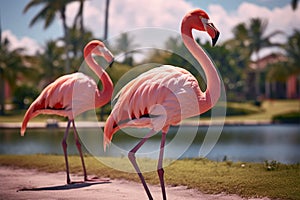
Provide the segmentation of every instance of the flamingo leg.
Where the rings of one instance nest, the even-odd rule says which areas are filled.
[[[148,187],[142,174],[140,170],[136,161],[135,153],[139,150],[139,149],[151,136],[155,134],[155,132],[156,131],[152,130],[134,147],[128,154],[128,157],[135,169],[137,173],[138,174],[141,181],[148,196],[149,200],[153,200],[153,198]]]
[[[86,169],[85,165],[82,151],[81,147],[81,143],[80,143],[77,130],[75,124],[74,120],[72,120],[73,128],[74,132],[74,136],[77,148],[80,155],[81,160],[84,174],[84,181],[88,181]]]
[[[67,142],[66,142],[68,135],[71,122],[69,119],[67,126],[63,139],[62,144],[62,146],[64,153],[66,167],[67,179],[67,184],[70,184],[71,182],[69,172],[69,167],[67,155]]]
[[[162,135],[160,150],[159,158],[158,162],[157,171],[160,181],[161,187],[163,198],[163,200],[164,200],[168,199],[166,198],[166,194],[164,181],[164,177],[163,160],[164,150],[166,137],[166,133],[163,132]]]

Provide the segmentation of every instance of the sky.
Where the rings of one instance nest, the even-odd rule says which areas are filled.
[[[167,30],[166,32],[179,34],[181,18],[189,11],[196,8],[201,8],[207,12],[211,20],[221,33],[219,43],[233,37],[232,31],[233,27],[242,22],[247,23],[250,18],[258,17],[268,21],[268,27],[266,33],[270,33],[275,30],[283,30],[288,35],[274,38],[277,41],[284,42],[287,36],[292,34],[293,30],[300,27],[300,9],[293,11],[290,4],[290,0],[225,0],[227,1],[213,0],[207,1],[199,0],[111,0],[110,7],[109,30],[109,38],[115,38],[124,32],[132,32],[137,33],[141,40],[145,40],[145,37],[154,37],[150,42],[157,43],[162,43],[159,39],[159,35],[155,36],[145,34],[149,28],[155,28]],[[54,40],[63,36],[62,24],[58,14],[56,21],[47,29],[42,28],[44,24],[42,21],[29,28],[30,20],[38,13],[41,7],[32,8],[27,12],[23,14],[23,9],[30,0],[0,0],[0,17],[2,32],[2,38],[7,38],[11,41],[11,49],[20,47],[25,48],[27,54],[32,55],[38,51],[42,51],[43,47],[48,40]],[[89,0],[85,2],[84,13],[84,20],[85,27],[93,32],[96,38],[102,38],[104,33],[104,18],[105,0]],[[71,24],[78,9],[78,3],[72,3],[67,8],[68,24]],[[159,31],[154,31],[155,33],[159,34]],[[136,31],[141,29],[145,31]]]

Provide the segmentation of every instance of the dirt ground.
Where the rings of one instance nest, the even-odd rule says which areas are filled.
[[[17,200],[21,199],[46,200],[58,199],[65,200],[87,199],[92,200],[92,199],[103,200],[139,200],[148,199],[141,184],[124,180],[112,180],[104,179],[91,182],[81,183],[82,177],[72,175],[71,177],[72,181],[78,181],[78,183],[67,185],[65,183],[65,172],[55,173],[38,172],[34,170],[14,169],[6,167],[0,167],[0,200]],[[240,200],[244,199],[236,195],[228,195],[224,194],[212,195],[204,194],[198,191],[181,186],[175,187],[169,186],[166,188],[168,200]],[[155,200],[162,199],[160,187],[156,186],[150,185],[150,189]],[[263,198],[262,200],[270,200],[267,198]],[[250,199],[253,200],[259,200],[257,199]]]

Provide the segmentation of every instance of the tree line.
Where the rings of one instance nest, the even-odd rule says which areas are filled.
[[[20,109],[26,108],[31,102],[45,86],[63,74],[76,71],[83,61],[82,52],[84,45],[89,41],[95,38],[92,32],[84,27],[83,11],[85,0],[31,0],[24,9],[24,13],[36,6],[42,6],[40,11],[33,18],[29,25],[32,26],[39,21],[43,21],[45,28],[49,27],[54,21],[58,13],[62,20],[62,24],[64,32],[64,37],[45,42],[43,52],[38,52],[33,56],[28,56],[23,53],[24,49],[17,49],[11,50],[10,45],[10,41],[6,38],[0,38],[0,114],[4,114],[4,110],[5,101],[4,97],[5,91],[5,82],[9,84],[13,94],[12,102]],[[214,47],[207,42],[201,43],[199,39],[198,41],[213,59],[221,75],[226,89],[227,99],[230,101],[255,100],[265,92],[264,84],[266,80],[270,82],[278,81],[285,82],[290,75],[300,73],[300,30],[294,30],[293,34],[288,36],[286,44],[281,44],[271,41],[273,37],[284,33],[278,30],[266,35],[268,24],[266,20],[258,18],[253,18],[246,22],[238,24],[232,30],[233,34],[232,38]],[[173,52],[168,52],[159,50],[151,52],[141,63],[150,62],[180,66],[186,68],[197,77],[202,88],[205,88],[205,78],[198,74],[189,59],[181,58],[176,52],[187,52],[180,38],[174,38],[170,37],[165,43],[166,49],[171,49]],[[116,41],[116,45],[108,47],[115,53],[124,53],[125,57],[123,61],[116,63],[117,67],[107,70],[114,82],[133,66],[139,64],[134,59],[134,52],[127,51],[139,46],[135,42],[133,36],[123,33]],[[264,48],[276,47],[281,50],[287,59],[268,66],[264,71],[260,70],[259,66],[253,71],[249,66],[259,65],[256,61],[260,59],[259,52]],[[68,26],[66,23],[66,5],[76,1],[80,4],[72,25]],[[109,0],[106,0],[105,25],[104,38],[107,37],[108,29],[108,16]],[[254,74],[254,89],[249,87],[248,75],[250,71]],[[293,6],[297,7],[297,1],[293,1]]]

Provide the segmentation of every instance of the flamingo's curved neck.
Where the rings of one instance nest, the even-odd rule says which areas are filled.
[[[218,100],[219,99],[221,90],[220,79],[213,63],[208,56],[204,51],[196,42],[193,37],[192,32],[192,28],[190,24],[189,25],[188,20],[184,20],[181,27],[182,38],[184,43],[187,48],[195,58],[201,65],[205,73],[207,82],[207,87],[205,93],[204,91],[205,98],[201,97],[198,101],[199,101],[200,112],[199,114],[203,113],[207,111],[215,105]]]
[[[109,102],[112,96],[113,90],[113,84],[109,76],[101,66],[97,64],[97,63],[94,59],[91,54],[90,54],[86,56],[85,60],[88,65],[100,79],[102,83],[102,90],[97,92],[95,98],[95,105],[96,107],[100,107]]]

